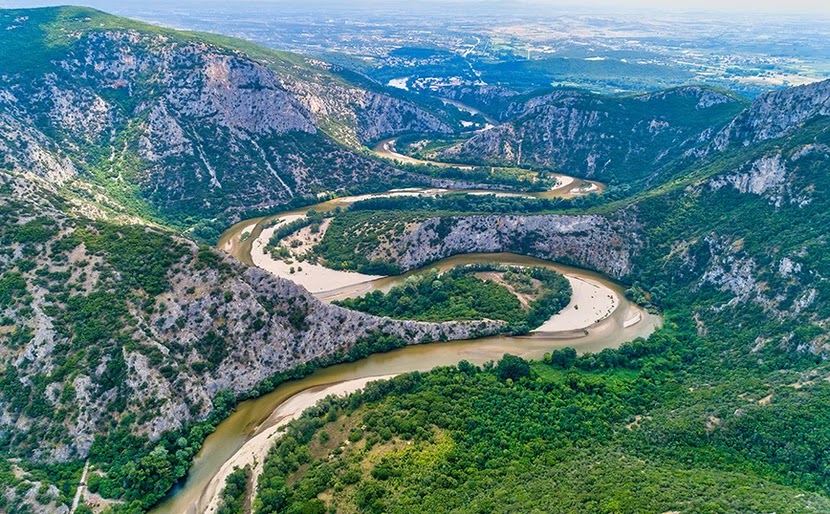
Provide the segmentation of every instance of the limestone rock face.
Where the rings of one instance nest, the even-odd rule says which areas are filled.
[[[7,90],[0,90],[0,162],[6,167],[36,174],[48,178],[55,183],[59,183],[76,174],[74,163],[42,132],[27,122],[25,109],[20,104],[14,94]]]
[[[25,435],[32,431],[57,435],[40,437],[36,448],[28,448],[27,456],[39,460],[69,461],[86,455],[95,437],[122,423],[126,415],[140,413],[128,429],[152,439],[211,413],[217,392],[227,390],[237,394],[253,391],[272,376],[320,359],[338,360],[360,341],[380,336],[393,336],[408,344],[464,339],[496,333],[504,327],[499,321],[428,323],[382,318],[322,303],[298,285],[255,268],[248,268],[234,259],[151,226],[122,224],[67,215],[61,198],[43,187],[43,179],[0,173],[0,206],[8,218],[0,229],[0,240],[8,242],[0,256],[0,270],[13,270],[14,298],[0,297],[0,315],[3,319],[0,358],[6,378],[13,372],[13,385],[0,396],[0,433],[11,431],[23,438],[14,443],[15,449],[26,448]],[[158,275],[164,290],[148,292],[137,275]],[[168,249],[176,252],[175,261],[162,268],[143,268],[161,260]],[[121,241],[117,247],[101,246],[94,235],[107,233]],[[136,252],[134,246],[151,237],[159,247]],[[134,273],[121,266],[124,257],[141,267]],[[60,411],[60,417],[42,413]]]
[[[237,217],[240,212],[276,208],[294,199],[371,182],[388,183],[408,175],[384,163],[363,156],[358,148],[380,138],[415,132],[451,133],[454,128],[445,113],[434,114],[406,100],[348,82],[327,64],[279,53],[256,60],[237,50],[192,39],[135,30],[96,30],[80,35],[53,64],[53,71],[31,76],[12,75],[0,77],[0,163],[19,172],[30,172],[59,181],[80,175],[94,176],[105,189],[121,189],[168,216]]]
[[[507,102],[498,115],[505,123],[442,151],[439,156],[449,161],[481,162],[517,166],[533,166],[554,169],[567,174],[615,182],[656,182],[673,161],[706,146],[715,134],[739,112],[744,104],[739,98],[711,89],[699,87],[686,87],[637,96],[618,98],[597,96],[584,91],[565,89],[558,89],[544,95]]]
[[[609,216],[585,215],[487,215],[437,217],[407,224],[405,230],[386,233],[368,256],[370,260],[391,261],[408,271],[455,254],[470,253],[510,252],[529,255],[597,270],[617,278],[627,277],[634,270],[634,261],[642,244],[639,225],[634,208]],[[352,230],[360,231],[360,225]]]
[[[711,189],[716,191],[724,187],[730,186],[742,193],[754,194],[766,198],[776,209],[781,207],[785,202],[804,207],[812,201],[814,191],[810,188],[799,187],[794,180],[792,169],[801,157],[797,153],[789,161],[777,152],[747,163],[737,171],[712,178],[709,182]],[[830,156],[830,151],[824,153]]]
[[[759,97],[718,134],[713,143],[713,148],[720,150],[730,145],[746,146],[763,141],[784,136],[814,117],[830,115],[830,80],[824,81],[765,94]]]

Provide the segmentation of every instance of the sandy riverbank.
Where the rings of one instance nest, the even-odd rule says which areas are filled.
[[[374,149],[375,153],[383,157],[394,160],[398,162],[409,164],[429,164],[425,161],[398,153],[395,147],[395,139],[385,141],[380,145]]]
[[[594,183],[588,183],[587,185],[577,188],[573,189],[570,193],[578,195],[587,194],[599,191],[599,187]]]
[[[553,316],[534,331],[544,333],[573,331],[587,328],[599,322],[613,314],[620,304],[619,296],[612,290],[599,282],[584,278],[565,274],[571,285],[573,291],[570,303],[561,311]]]
[[[642,310],[633,310],[628,313],[628,317],[624,321],[623,328],[628,328],[634,326],[642,321],[644,316]]]
[[[534,198],[531,194],[523,193],[508,192],[496,191],[488,191],[483,190],[479,191],[473,191],[466,193],[473,196],[485,196],[506,197],[523,198],[527,198],[531,199]]]
[[[553,187],[546,191],[541,193],[517,192],[493,190],[480,190],[468,191],[467,194],[480,196],[485,195],[492,195],[498,197],[512,197],[533,199],[536,198],[543,198],[547,195],[570,187],[575,183],[576,178],[564,175],[560,175],[556,177],[556,182]],[[596,191],[596,186],[591,185]],[[578,188],[573,188],[574,191]]]
[[[353,272],[349,272],[331,269],[321,265],[291,260],[290,263],[282,260],[275,259],[265,248],[277,228],[281,225],[305,217],[298,214],[282,217],[277,225],[263,230],[261,235],[253,242],[251,253],[252,260],[255,265],[279,277],[286,278],[304,287],[312,293],[318,293],[371,281],[384,277],[377,275],[369,275]]]
[[[383,141],[377,145],[373,150],[379,156],[399,162],[408,164],[427,165],[445,168],[455,168],[465,170],[473,170],[474,166],[466,164],[446,163],[438,161],[433,161],[423,160],[399,153],[396,149],[395,144],[398,138],[392,138]]]
[[[439,188],[424,189],[420,188],[406,188],[402,189],[391,190],[385,193],[378,193],[361,195],[341,198],[341,204],[348,205],[365,200],[377,198],[414,197],[412,196],[427,196],[432,197],[448,193],[451,190]]]
[[[575,178],[570,176],[564,175],[558,175],[556,178],[557,182],[555,186],[550,190],[556,190],[564,188],[569,186],[575,182]]]
[[[362,378],[309,388],[293,396],[278,406],[267,420],[257,429],[258,433],[243,445],[229,460],[225,462],[204,491],[197,505],[193,506],[188,512],[213,514],[218,510],[221,492],[228,477],[235,467],[251,466],[253,472],[254,486],[252,490],[256,491],[257,480],[262,472],[265,459],[269,451],[276,441],[284,426],[291,421],[300,417],[303,412],[324,398],[331,395],[344,396],[365,387],[370,382],[392,378],[394,374]]]
[[[228,253],[232,253],[235,245],[239,244],[243,241],[242,236],[247,233],[249,234],[253,231],[256,226],[258,222],[256,221],[252,221],[240,228],[239,235],[237,238],[232,238],[227,241],[221,249]]]
[[[336,270],[317,264],[290,259],[286,262],[275,258],[264,249],[274,232],[279,226],[303,218],[301,214],[283,216],[276,225],[265,230],[252,244],[252,258],[255,265],[280,277],[289,279],[301,285],[325,301],[359,296],[375,289],[387,290],[399,281],[395,278]],[[567,306],[534,331],[542,333],[569,332],[585,329],[611,316],[620,305],[619,296],[611,289],[600,282],[583,277],[565,274],[571,285],[573,292],[571,300]],[[316,235],[307,227],[288,237],[281,244],[295,255],[303,255],[324,236],[329,220],[325,220]],[[636,324],[638,320],[631,319],[629,323]]]

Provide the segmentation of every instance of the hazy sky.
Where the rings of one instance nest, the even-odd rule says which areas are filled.
[[[617,10],[635,9],[678,10],[691,10],[706,11],[717,10],[740,11],[750,13],[754,11],[781,12],[809,12],[826,14],[830,15],[830,0],[624,0],[582,0],[575,5],[593,6]],[[565,6],[568,2],[552,0],[529,0],[525,3],[531,3],[550,6],[560,5]]]
[[[475,6],[488,7],[505,7],[511,4],[517,8],[543,9],[582,12],[596,9],[598,13],[648,9],[658,11],[738,11],[748,14],[755,12],[775,12],[795,14],[806,13],[830,16],[830,0],[624,0],[430,0],[348,0],[340,2],[333,0],[200,0],[90,0],[86,1],[68,0],[61,1],[27,0],[0,0],[0,7],[21,7],[69,4],[87,5],[103,9],[122,12],[149,6],[156,8],[183,8],[198,9],[200,5],[220,5],[226,8],[235,3],[254,4],[258,3],[290,7],[294,11],[307,7],[312,10],[325,5],[336,5],[340,7],[382,7],[386,10],[396,9],[407,10],[413,9],[422,10],[440,6],[443,10],[454,4],[469,9]]]

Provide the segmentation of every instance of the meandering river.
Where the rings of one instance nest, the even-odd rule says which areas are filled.
[[[624,342],[651,334],[661,323],[661,317],[649,313],[626,299],[621,285],[598,273],[519,255],[502,253],[457,255],[428,266],[444,269],[477,262],[497,262],[509,265],[543,266],[555,269],[572,280],[580,280],[592,288],[580,300],[572,299],[572,303],[580,301],[584,310],[597,294],[615,296],[612,306],[597,322],[569,330],[542,330],[523,336],[500,335],[478,339],[415,345],[385,353],[373,355],[356,362],[331,366],[317,371],[303,379],[282,384],[273,391],[258,398],[243,402],[205,441],[189,472],[185,482],[154,510],[155,514],[203,513],[218,490],[231,465],[241,460],[242,454],[261,438],[260,455],[276,432],[276,427],[291,417],[298,415],[306,405],[331,392],[343,393],[361,386],[370,378],[415,371],[427,371],[437,366],[457,364],[461,359],[477,364],[498,359],[506,352],[529,358],[541,358],[543,354],[557,348],[574,347],[580,352],[594,352],[618,346]],[[221,236],[218,246],[248,265],[253,265],[252,247],[268,223],[288,213],[257,218],[237,223]],[[374,289],[388,289],[418,270],[396,277],[386,277],[329,291],[320,291],[314,295],[324,301],[358,295]],[[357,198],[349,197],[328,201],[292,212],[296,214],[309,210],[326,211],[353,203]],[[389,194],[412,194],[423,193],[409,190]],[[441,194],[441,190],[432,190],[434,194]]]
[[[493,193],[503,195],[542,198],[555,198],[559,197],[566,198],[584,195],[596,192],[600,193],[605,190],[605,184],[595,181],[581,179],[561,174],[550,174],[557,179],[557,185],[548,191],[523,193],[506,191],[502,192],[494,191],[468,191],[475,194]],[[396,149],[397,138],[390,138],[381,141],[375,145],[372,152],[387,159],[407,164],[429,165],[444,168],[474,169],[472,165],[419,159],[399,153]]]

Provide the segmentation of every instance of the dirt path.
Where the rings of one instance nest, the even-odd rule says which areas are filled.
[[[88,473],[89,467],[89,462],[88,459],[85,463],[83,470],[76,493],[73,500],[69,513],[73,514],[77,509],[83,496],[83,494],[86,488],[86,481]]]

